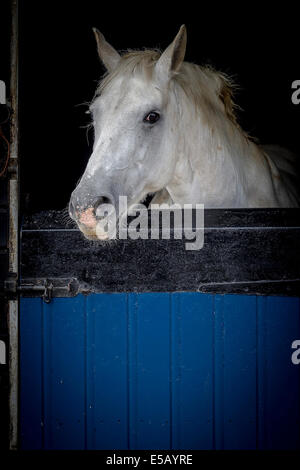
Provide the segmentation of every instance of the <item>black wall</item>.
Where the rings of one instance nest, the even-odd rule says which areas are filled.
[[[241,88],[235,100],[245,110],[239,113],[240,122],[245,129],[264,143],[277,143],[288,147],[300,153],[299,131],[300,105],[296,106],[291,103],[291,83],[300,77],[298,42],[299,14],[294,10],[273,5],[265,12],[252,3],[240,3],[240,7],[231,7],[226,3],[222,8],[213,3],[211,7],[205,9],[203,2],[163,3],[165,9],[161,12],[162,2],[140,2],[136,7],[131,3],[104,2],[87,0],[78,2],[54,0],[50,2],[20,1],[20,87],[22,182],[22,199],[28,209],[60,209],[66,206],[71,192],[85,167],[91,148],[87,143],[85,126],[88,121],[83,103],[92,99],[96,84],[104,70],[99,63],[91,28],[96,25],[117,49],[148,47],[164,48],[171,42],[182,22],[187,25],[188,41],[186,60],[201,64],[210,63],[220,70],[234,75]]]

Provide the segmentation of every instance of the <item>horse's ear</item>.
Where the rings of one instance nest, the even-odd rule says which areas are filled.
[[[93,31],[96,39],[97,45],[98,54],[102,62],[106,68],[108,72],[113,71],[116,67],[121,57],[119,53],[106,41],[103,35],[100,31],[93,27]]]
[[[167,80],[171,77],[173,73],[178,71],[184,59],[186,47],[187,38],[186,29],[185,25],[182,25],[173,41],[162,54],[157,63],[155,68],[157,75],[160,79]]]

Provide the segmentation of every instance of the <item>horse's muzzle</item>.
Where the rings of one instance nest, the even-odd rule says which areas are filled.
[[[89,239],[103,239],[103,240],[107,238],[105,233],[103,233],[99,227],[99,222],[104,220],[109,214],[110,211],[107,210],[108,214],[104,214],[103,208],[108,207],[113,207],[112,198],[106,196],[102,196],[94,199],[93,203],[88,203],[82,204],[78,199],[72,195],[69,205],[69,214],[72,219],[76,222],[79,228],[85,236]]]

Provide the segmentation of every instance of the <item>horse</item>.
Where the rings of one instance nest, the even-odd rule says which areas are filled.
[[[108,203],[119,210],[119,196],[126,196],[129,209],[153,194],[151,204],[174,203],[182,205],[200,203],[206,208],[280,208],[299,207],[299,197],[295,167],[296,157],[288,150],[271,145],[261,146],[241,128],[236,117],[236,106],[233,100],[234,85],[230,77],[210,66],[201,66],[184,61],[187,37],[185,25],[182,25],[172,43],[162,52],[158,50],[128,50],[121,55],[105,39],[101,32],[93,27],[99,56],[106,69],[89,106],[92,117],[94,132],[93,150],[79,183],[71,195],[68,213],[88,239],[105,239],[97,229],[99,208]]]

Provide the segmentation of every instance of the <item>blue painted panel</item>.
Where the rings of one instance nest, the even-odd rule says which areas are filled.
[[[20,365],[21,399],[20,420],[22,449],[207,449],[300,448],[299,424],[300,420],[300,368],[291,363],[291,343],[300,337],[299,299],[229,295],[215,295],[196,293],[169,293],[117,294],[99,294],[66,299],[55,299],[49,304],[45,304],[39,299],[21,299],[20,318]]]
[[[45,449],[85,449],[85,427],[86,405],[85,386],[86,380],[85,357],[86,352],[85,335],[85,306],[86,298],[82,296],[72,299],[71,303],[65,298],[56,298],[49,304],[43,304],[43,360],[44,442]]]
[[[215,449],[256,449],[256,300],[255,296],[225,295],[216,295],[215,300],[215,383]]]
[[[199,293],[188,293],[184,295],[180,293],[172,295],[172,362],[172,382],[173,386],[172,397],[172,433],[173,439],[172,448],[177,449],[213,449],[213,443],[213,331],[214,319],[212,295],[199,295]]]
[[[129,441],[129,449],[170,449],[170,389],[171,385],[170,378],[170,295],[166,293],[149,294],[133,294],[129,296],[129,383],[130,391],[129,414],[130,418]]]
[[[296,339],[300,339],[300,317],[299,298],[281,298],[263,297],[258,299],[258,352],[259,356],[258,365],[258,405],[259,409],[258,418],[259,427],[258,442],[259,448],[270,449],[299,449],[300,435],[300,365],[294,365],[291,360],[292,351],[291,344]]]
[[[128,371],[127,314],[127,299],[126,294],[104,295],[91,295],[87,297],[87,384],[87,449],[128,449],[128,388],[127,375]]]
[[[25,449],[39,449],[43,448],[43,405],[42,401],[43,397],[42,370],[42,340],[41,333],[43,326],[42,311],[43,303],[41,299],[21,299],[20,333],[20,381],[21,385],[20,408],[20,422],[22,447]]]

